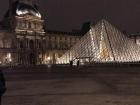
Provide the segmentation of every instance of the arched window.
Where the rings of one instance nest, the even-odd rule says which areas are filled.
[[[3,48],[4,46],[3,47],[3,42],[4,41],[0,40],[0,47]]]
[[[30,53],[32,54],[29,54],[29,64],[34,64],[32,65],[36,64],[36,57],[34,53]]]
[[[29,46],[32,50],[34,47],[34,42],[35,41],[31,40],[29,42]]]
[[[20,40],[20,48],[23,48],[24,46],[23,40]]]
[[[39,42],[38,45],[39,43],[39,48],[42,48],[42,45],[40,40]]]

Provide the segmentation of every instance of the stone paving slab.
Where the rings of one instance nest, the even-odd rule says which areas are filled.
[[[46,77],[49,75],[43,75],[44,73],[36,74],[18,74],[18,81],[14,74],[10,75],[10,77],[7,81],[7,91],[3,98],[2,105],[140,105],[140,73],[137,73],[138,71],[135,73],[127,73],[123,72],[119,74],[120,73],[108,72],[110,73],[104,72],[95,72],[91,74],[69,74],[49,74],[50,78]],[[38,79],[42,77],[43,76],[44,76],[43,79]],[[7,77],[6,80],[9,76],[5,76]]]

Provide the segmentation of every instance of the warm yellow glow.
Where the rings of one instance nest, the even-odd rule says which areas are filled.
[[[9,62],[12,62],[12,59],[10,57]]]
[[[6,59],[10,62],[12,62],[11,53],[8,53],[6,57]]]
[[[48,57],[47,60],[50,60],[52,58]]]
[[[7,56],[10,60],[11,57],[11,53],[8,53]]]

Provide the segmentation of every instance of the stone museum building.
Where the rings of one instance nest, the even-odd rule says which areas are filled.
[[[18,65],[22,64],[26,65],[35,64],[47,64],[49,63],[54,64],[56,63],[56,59],[60,57],[72,46],[80,39],[81,35],[80,33],[72,32],[62,32],[46,30],[45,29],[44,21],[40,12],[38,8],[37,2],[32,3],[32,0],[9,0],[9,8],[5,14],[0,24],[0,63],[1,65],[12,64]]]
[[[39,10],[38,2],[32,2],[32,0],[9,0],[9,7],[2,20],[0,23],[0,65],[6,65],[10,64],[15,65],[28,65],[51,64],[61,64],[68,63],[71,61],[75,61],[80,60],[81,63],[94,62],[125,62],[140,61],[140,40],[139,35],[134,35],[129,36],[124,34],[117,29],[105,20],[101,20],[99,23],[95,24],[85,23],[80,31],[64,32],[57,31],[53,30],[47,30],[45,26],[45,21],[42,16]]]

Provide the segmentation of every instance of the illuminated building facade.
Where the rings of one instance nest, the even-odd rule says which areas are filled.
[[[69,63],[71,60],[76,61],[80,60],[83,64],[91,62],[125,62],[140,61],[140,37],[136,35],[129,37],[125,35],[105,20],[101,21],[95,25],[89,25],[89,23],[85,23],[80,31],[68,32],[63,32],[47,30],[44,25],[45,23],[39,10],[38,4],[37,0],[33,3],[32,0],[9,0],[9,8],[0,24],[0,65],[27,65],[50,64],[62,64]]]
[[[78,34],[71,32],[72,33],[67,32],[47,31],[44,30],[44,21],[41,14],[38,9],[37,0],[33,4],[32,0],[9,0],[9,8],[4,17],[0,25],[0,64],[3,65],[11,64],[16,65],[30,65],[43,64],[47,64],[49,63],[54,64],[56,63],[56,59],[61,56],[74,44],[79,40],[81,36]]]
[[[112,25],[108,22],[106,20],[102,20],[95,25],[91,25],[89,31],[69,50],[65,53],[62,57],[58,58],[57,63],[63,64],[68,63],[70,62],[68,61],[74,61],[75,64],[78,60],[79,60],[81,64],[91,63],[96,62],[102,62],[100,63],[109,62],[139,62],[140,60],[140,46],[138,45],[138,41],[139,39],[136,40],[135,38],[129,38],[129,37],[125,35]]]

